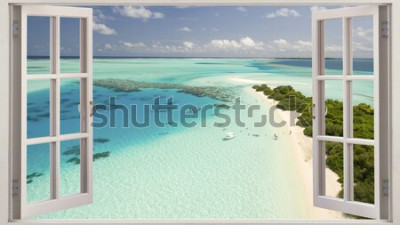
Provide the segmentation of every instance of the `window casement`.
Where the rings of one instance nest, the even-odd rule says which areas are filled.
[[[93,198],[92,173],[92,105],[92,10],[79,7],[65,7],[41,5],[24,5],[20,6],[12,6],[11,15],[12,21],[11,54],[12,58],[11,79],[13,100],[12,105],[12,147],[11,186],[12,192],[10,220],[17,220],[92,203]],[[313,148],[314,184],[313,189],[315,206],[369,218],[382,219],[389,219],[390,197],[388,187],[391,167],[389,153],[390,133],[390,85],[389,81],[390,53],[390,38],[385,31],[390,21],[390,7],[374,5],[330,10],[314,11],[312,20],[313,59]],[[27,19],[31,16],[50,17],[50,74],[27,75]],[[50,199],[32,203],[27,203],[27,151],[29,146],[48,143],[50,159]],[[50,132],[48,136],[29,138],[27,134],[27,97],[28,83],[35,80],[49,81],[49,92]],[[373,75],[352,75],[352,19],[358,17],[371,17],[373,21],[373,52],[374,70]],[[352,86],[355,81],[373,82],[374,91],[374,139],[354,137],[352,125]],[[355,145],[373,146],[374,155],[374,204],[359,202],[354,197],[354,175],[353,150]],[[62,73],[60,69],[60,18],[80,18],[80,73]],[[80,192],[74,195],[66,196],[60,195],[60,143],[68,140],[78,140],[80,144]],[[62,134],[60,130],[60,87],[61,79],[78,79],[80,86],[80,133]],[[341,20],[343,27],[343,75],[325,75],[324,35],[324,22],[328,20]],[[330,81],[339,81],[343,87],[343,136],[339,137],[325,135],[325,84]],[[325,142],[334,142],[343,145],[343,197],[331,196],[326,195],[325,174]]]
[[[313,64],[313,168],[313,193],[315,206],[364,217],[379,219],[387,219],[389,202],[388,191],[389,185],[389,161],[388,144],[390,140],[388,132],[390,114],[389,105],[389,88],[388,77],[389,59],[388,50],[389,40],[388,36],[389,10],[387,6],[380,6],[376,5],[316,11],[312,14]],[[351,21],[360,18],[371,18],[373,26],[372,42],[373,46],[373,75],[359,75],[353,74],[353,60],[352,49],[353,41],[352,34],[354,27]],[[373,87],[373,101],[374,133],[373,137],[365,137],[354,132],[353,124],[358,122],[353,119],[353,98],[354,94],[353,87],[357,82],[370,82]],[[363,202],[355,196],[354,191],[356,184],[354,180],[354,175],[356,168],[354,161],[355,147],[367,151],[373,151],[373,172],[374,176],[373,185],[373,202]],[[324,31],[326,22],[335,20],[342,24],[342,50],[343,74],[327,75],[325,68],[325,45],[326,36]],[[326,135],[325,117],[327,112],[326,101],[328,83],[335,83],[338,89],[342,86],[343,104],[343,133],[340,137]],[[327,186],[325,180],[327,146],[332,143],[336,144],[342,150],[343,166],[343,192],[341,196],[330,196],[327,192]]]
[[[14,120],[14,134],[21,139],[13,141],[13,162],[12,181],[13,185],[12,212],[13,219],[21,219],[47,213],[93,203],[92,176],[92,105],[92,9],[87,8],[29,5],[24,5],[19,7],[14,7],[13,15],[14,23],[13,46],[14,50],[13,54],[14,72],[13,83],[14,93],[18,96],[13,103],[13,113],[18,119]],[[28,19],[33,17],[45,17],[49,19],[50,31],[49,45],[50,49],[50,67],[49,74],[27,74]],[[60,70],[61,62],[60,51],[61,47],[60,38],[61,20],[65,18],[74,18],[79,20],[80,46],[80,71],[76,73],[64,73]],[[38,81],[48,84],[49,131],[47,135],[37,136],[34,131],[29,133],[28,120],[29,116],[28,103],[28,90],[31,84]],[[28,150],[33,154],[42,154],[47,156],[49,176],[49,198],[35,201],[28,201],[27,179],[29,164],[33,162],[28,159]],[[60,160],[60,147],[67,141],[75,141],[79,147],[80,176],[77,193],[66,194],[61,192],[61,182],[62,178]],[[61,85],[63,81],[74,81],[79,83],[80,100],[74,109],[80,118],[77,132],[68,133],[62,132],[61,125],[62,112],[60,108]]]

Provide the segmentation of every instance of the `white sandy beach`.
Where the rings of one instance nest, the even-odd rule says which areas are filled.
[[[286,125],[280,129],[284,129],[283,133],[290,138],[293,145],[293,153],[295,154],[297,163],[303,182],[305,188],[308,201],[307,203],[309,207],[310,218],[317,219],[337,219],[344,218],[343,214],[335,211],[327,210],[313,206],[313,171],[312,148],[312,138],[308,137],[303,134],[303,128],[298,126],[290,124],[292,113],[289,111],[284,111],[276,108],[275,112],[282,120],[287,121]],[[337,194],[341,189],[340,183],[337,182],[338,176],[334,172],[327,168],[326,171],[327,187],[326,191],[328,195],[333,196]],[[255,95],[261,104],[270,105],[277,105],[276,101],[270,99],[261,92],[256,92],[252,89],[248,89],[249,93]],[[228,78],[231,81],[247,84],[252,84],[267,83],[259,81],[235,78]],[[294,122],[294,124],[297,122],[297,117]]]

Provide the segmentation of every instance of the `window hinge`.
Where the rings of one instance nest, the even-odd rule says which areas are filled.
[[[382,194],[384,197],[388,197],[389,195],[389,180],[387,179],[385,180],[383,180],[382,187]]]
[[[12,197],[17,197],[19,192],[19,183],[17,179],[12,179]]]
[[[12,31],[13,35],[13,37],[17,37],[19,34],[19,23],[18,22],[14,22],[13,25]]]
[[[389,23],[388,21],[384,21],[382,22],[381,33],[381,37],[384,38],[388,38],[389,36]]]
[[[315,119],[314,110],[315,112],[315,106],[317,105],[313,104],[312,107],[312,118]]]

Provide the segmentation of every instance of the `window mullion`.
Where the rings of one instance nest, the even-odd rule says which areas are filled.
[[[325,117],[322,112],[325,107],[325,82],[316,81],[317,85],[317,93],[316,100],[317,104],[316,115],[316,135],[325,135]],[[322,142],[317,142],[317,150],[318,148],[317,157],[313,160],[317,160],[318,168],[318,185],[319,195],[324,196],[326,195],[325,178],[326,180],[325,173],[325,156],[325,148]],[[318,60],[317,76],[324,76],[325,70],[325,54],[324,50],[325,46],[324,31],[324,21],[318,21],[316,26],[318,30],[317,35],[318,33],[318,42],[319,48],[317,60]]]
[[[380,156],[387,156],[388,145],[381,149],[381,145],[389,141],[386,139],[381,143],[381,134],[388,134],[380,129],[381,117],[381,112],[389,111],[384,104],[385,100],[382,101],[382,106],[381,108],[380,89],[380,80],[384,81],[389,72],[382,68],[388,68],[388,65],[381,67],[381,63],[385,62],[382,60],[388,61],[387,54],[387,48],[385,51],[383,46],[389,42],[381,37],[381,22],[382,22],[388,19],[386,13],[383,11],[381,16],[378,8],[373,20],[373,45],[374,79],[374,138],[375,142],[374,149],[374,177],[375,175],[374,184],[375,188],[374,193],[374,198],[378,217],[388,217],[387,207],[388,203],[387,199],[381,198],[381,190],[383,183],[383,177],[388,178],[388,170],[384,167],[388,164],[388,160]],[[384,95],[384,99],[389,97]],[[387,138],[390,135],[386,135]],[[382,206],[382,212],[380,209]]]
[[[351,114],[352,109],[351,90],[351,82],[344,78],[350,76],[352,72],[351,66],[352,62],[352,57],[351,53],[352,49],[351,44],[352,40],[351,27],[351,18],[343,18],[343,27],[342,31],[343,35],[342,42],[343,40],[343,133],[344,141],[343,145],[344,179],[343,178],[344,186],[344,201],[352,201],[353,199],[353,153],[351,144],[347,143],[346,139],[352,137],[352,118]]]
[[[50,79],[50,136],[56,137],[56,141],[50,144],[50,175],[51,179],[50,184],[51,195],[51,199],[58,199],[60,191],[60,178],[60,143],[58,139],[60,135],[60,78],[56,78],[54,79]],[[51,17],[50,30],[50,50],[51,74],[60,74],[60,17]]]
[[[19,172],[19,177],[17,177],[20,181],[21,186],[20,195],[20,205],[16,204],[16,208],[20,211],[13,214],[18,217],[22,217],[24,212],[23,209],[26,204],[27,200],[27,189],[26,185],[21,184],[26,184],[27,180],[27,144],[26,146],[27,138],[27,76],[27,24],[28,26],[26,13],[22,8],[21,10],[21,63],[20,67],[21,73],[21,94],[20,98],[21,114],[21,119],[20,117],[21,125],[21,131],[20,133],[21,139],[19,164],[20,170],[13,171],[13,173]],[[14,162],[14,163],[18,164],[18,161]]]

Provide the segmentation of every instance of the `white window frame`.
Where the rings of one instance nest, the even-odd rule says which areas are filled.
[[[13,132],[21,137],[13,139],[12,146],[13,168],[12,175],[13,189],[12,208],[11,213],[14,218],[23,219],[38,215],[88,204],[93,202],[92,179],[92,145],[93,134],[91,125],[92,119],[90,103],[92,102],[92,9],[73,7],[38,5],[23,5],[14,8],[12,12],[13,23],[18,25],[19,31],[13,37],[13,63],[14,75],[12,81],[13,93],[20,98],[14,98],[12,113],[14,115]],[[41,74],[27,75],[27,68],[28,16],[44,16],[50,18],[50,70],[48,74]],[[27,203],[27,156],[28,146],[37,144],[49,144],[50,156],[50,199],[31,203]],[[50,107],[50,133],[48,137],[27,138],[27,106],[28,82],[34,80],[49,81]],[[61,18],[75,18],[80,19],[80,73],[60,73],[60,40]],[[80,140],[80,193],[67,196],[60,196],[60,153],[61,141]],[[80,133],[60,134],[60,91],[61,79],[75,79],[80,81]]]
[[[384,185],[389,181],[388,148],[387,143],[391,140],[384,129],[388,124],[389,103],[384,100],[389,98],[387,90],[388,83],[389,49],[389,38],[383,35],[381,31],[389,20],[389,6],[363,6],[316,11],[312,13],[313,41],[313,108],[314,112],[313,129],[313,168],[314,178],[313,183],[314,190],[313,197],[315,206],[369,218],[388,219],[388,196],[382,192]],[[352,89],[353,81],[368,81],[373,83],[374,91],[374,139],[353,138],[353,115]],[[352,33],[353,28],[352,18],[365,17],[372,18],[373,24],[373,58],[374,68],[373,75],[353,76]],[[355,144],[374,146],[374,204],[363,203],[354,201],[354,181],[353,148]],[[343,83],[343,137],[326,136],[325,131],[325,94],[324,86],[326,81],[339,81]],[[325,195],[325,142],[334,142],[343,144],[343,187],[344,193],[343,199]],[[342,22],[343,75],[325,75],[324,21],[334,20]]]
[[[285,1],[277,0],[227,0],[220,3],[213,0],[188,0],[184,1],[178,0],[67,0],[5,0],[0,2],[0,28],[2,31],[0,34],[0,49],[9,53],[12,22],[11,13],[9,5],[14,4],[83,5],[186,5],[284,5],[288,6],[293,5],[336,5],[379,4],[391,4],[392,12],[392,21],[390,35],[392,40],[400,40],[400,1],[394,0],[289,0]],[[0,129],[0,202],[0,223],[17,224],[44,223],[68,223],[68,220],[36,221],[9,221],[11,184],[11,178],[9,174],[12,165],[9,152],[10,152],[10,145],[14,137],[11,128],[13,117],[11,113],[11,104],[13,100],[12,86],[10,85],[12,70],[10,63],[12,55],[0,54],[0,96],[0,101],[6,108],[0,112],[0,123],[3,129]],[[277,224],[286,224],[290,223],[301,224],[320,224],[324,223],[335,224],[400,224],[400,189],[400,167],[395,165],[400,162],[400,138],[392,138],[389,143],[390,155],[391,180],[389,192],[390,199],[389,216],[388,221],[376,221],[354,220],[336,221],[322,220],[300,221],[244,221],[246,220],[237,221],[146,221],[146,223],[158,224],[163,223],[175,224],[204,223],[214,224],[231,222],[238,223]],[[390,68],[391,72],[390,83],[388,90],[391,99],[386,99],[390,102],[391,108],[390,115],[400,115],[400,63],[393,63]],[[103,223],[116,224],[143,223],[144,221],[115,220],[111,221],[97,220],[74,220],[74,224],[90,224]],[[392,45],[392,62],[400,62],[400,42],[393,41]],[[386,131],[394,137],[400,137],[400,126],[390,126],[386,127]],[[394,116],[391,120],[392,124],[400,124],[400,116]]]

